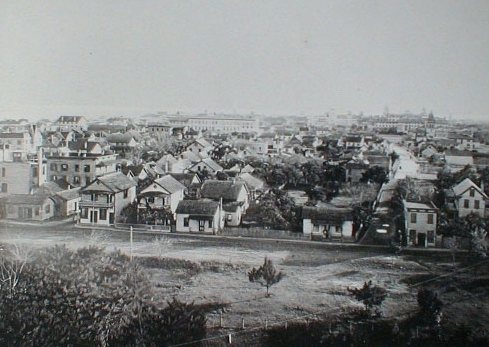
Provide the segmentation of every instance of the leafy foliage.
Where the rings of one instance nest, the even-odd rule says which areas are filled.
[[[266,288],[266,296],[269,297],[269,288],[280,281],[286,275],[280,271],[277,271],[274,266],[271,259],[265,257],[264,264],[258,268],[254,268],[248,272],[249,281],[253,283],[255,282],[259,283]]]
[[[420,310],[421,318],[425,324],[431,327],[437,327],[440,323],[441,315],[443,304],[443,302],[438,298],[437,293],[427,288],[419,288],[418,290],[417,299]]]
[[[379,166],[372,166],[374,167],[369,167],[362,175],[361,182],[372,182],[381,184],[387,182],[388,180],[388,174],[385,169]]]
[[[374,307],[379,308],[387,296],[387,292],[384,288],[372,285],[372,281],[364,282],[363,287],[359,288],[347,288],[347,289],[351,296],[355,298],[358,301],[360,301],[364,303],[366,313],[370,316]],[[378,311],[375,313],[379,313]]]
[[[92,246],[73,251],[63,246],[56,246],[38,254],[34,260],[25,262],[15,287],[0,286],[0,344],[13,346],[162,346],[191,341],[205,336],[205,312],[193,305],[174,300],[166,305],[154,299],[154,294],[145,274],[136,263],[132,263],[127,256],[118,251],[108,253],[100,247]],[[4,266],[10,266],[7,259],[1,259]]]

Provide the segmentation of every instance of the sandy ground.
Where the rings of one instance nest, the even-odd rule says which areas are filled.
[[[1,243],[22,244],[35,248],[61,244],[76,248],[91,244],[105,246],[108,250],[119,249],[128,254],[187,260],[198,264],[202,270],[196,274],[189,274],[186,268],[164,269],[147,269],[158,293],[169,301],[173,297],[190,302],[201,303],[218,302],[228,304],[224,310],[208,314],[208,327],[218,327],[221,322],[225,329],[234,331],[241,328],[244,320],[245,328],[249,329],[296,321],[310,320],[319,317],[331,317],[362,305],[348,296],[347,287],[359,287],[368,280],[387,289],[388,296],[382,307],[383,316],[395,319],[418,309],[416,298],[417,286],[406,283],[405,278],[420,276],[446,274],[446,271],[435,268],[432,263],[426,264],[410,257],[383,255],[353,249],[348,251],[331,248],[321,248],[314,245],[291,244],[249,240],[221,242],[217,239],[199,239],[162,236],[136,236],[131,249],[127,234],[74,229],[64,231],[20,230],[4,230],[0,231]],[[277,269],[285,273],[285,278],[271,288],[271,297],[266,297],[264,287],[248,281],[247,271],[262,264],[265,257],[271,258]],[[464,306],[466,314],[479,316],[489,308],[482,298],[475,298]],[[456,303],[447,307],[448,314],[455,317],[462,306],[456,306],[458,290],[445,293],[446,299]]]

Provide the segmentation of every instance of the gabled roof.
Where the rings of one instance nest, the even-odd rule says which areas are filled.
[[[217,211],[219,207],[219,202],[211,200],[205,199],[201,199],[199,200],[184,200],[180,201],[176,209],[176,214],[190,214],[196,216],[214,216]]]
[[[19,205],[34,206],[32,205],[38,206],[42,205],[46,200],[46,199],[50,199],[54,201],[54,200],[47,195],[45,194],[12,194],[6,198],[6,203],[8,204]]]
[[[170,173],[171,176],[182,184],[186,187],[190,187],[190,186],[193,182],[193,180],[197,177],[198,180],[201,181],[195,173]]]
[[[190,151],[185,151],[179,154],[182,159],[187,159],[193,162],[199,162],[201,159],[198,155]]]
[[[204,158],[197,163],[192,166],[192,167],[196,167],[197,166],[201,163],[203,163],[205,164],[214,171],[216,172],[219,171],[223,171],[223,168],[213,160],[210,158]]]
[[[242,173],[239,178],[245,182],[247,186],[254,190],[259,189],[260,189],[264,186],[264,182],[248,173]]]
[[[345,221],[352,220],[352,214],[351,209],[347,208],[341,208],[330,206],[324,207],[304,206],[302,210],[302,215],[303,219],[310,219],[317,222],[332,223],[342,223]]]
[[[153,182],[159,185],[166,190],[171,194],[180,190],[184,190],[186,187],[169,174],[156,180]]]
[[[75,189],[70,189],[61,191],[56,193],[56,196],[60,197],[62,199],[67,201],[72,200],[79,198],[80,194],[80,189],[82,188],[73,188]]]
[[[35,194],[53,195],[59,192],[63,191],[63,190],[59,185],[54,182],[45,182],[35,190]]]
[[[463,180],[463,181],[456,185],[452,188],[455,195],[456,196],[460,196],[470,189],[471,188],[475,189],[477,191],[485,198],[487,198],[487,195],[483,192],[481,188],[474,183],[473,181],[468,178],[467,178]]]
[[[213,145],[208,142],[208,141],[203,138],[198,138],[200,139],[196,139],[193,143],[192,141],[191,145],[195,143],[196,143],[205,148],[210,147]]]
[[[201,190],[201,195],[205,198],[209,198],[217,200],[221,198],[225,200],[232,200],[234,201],[238,199],[239,195],[244,187],[246,190],[245,182],[239,181],[234,182],[230,180],[229,181],[211,180],[206,180],[203,184]]]
[[[81,190],[84,191],[100,191],[111,192],[116,193],[136,186],[136,183],[130,178],[125,175],[121,172],[114,173],[99,177],[93,182],[88,185]]]

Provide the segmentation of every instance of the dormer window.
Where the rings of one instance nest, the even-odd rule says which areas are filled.
[[[471,188],[470,191],[470,197],[474,197],[475,196],[475,192],[474,188]]]

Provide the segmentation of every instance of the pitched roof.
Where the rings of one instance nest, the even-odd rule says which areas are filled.
[[[38,206],[43,204],[46,200],[46,199],[50,199],[52,200],[48,195],[44,194],[13,194],[9,196],[8,196],[6,200],[7,205],[8,204],[19,205],[30,205],[28,206],[36,205]]]
[[[248,187],[249,187],[255,190],[257,189],[261,189],[264,185],[264,181],[261,180],[255,177],[248,173],[244,173],[240,175],[240,179],[244,181]]]
[[[205,164],[211,169],[216,172],[219,171],[223,171],[223,168],[213,160],[210,158],[205,158],[203,159],[202,159],[198,162],[192,165],[191,168],[194,168],[198,166],[198,165],[202,163]]]
[[[167,175],[165,176],[155,180],[154,182],[161,186],[171,194],[180,190],[184,190],[186,187],[173,177],[171,175]]]
[[[79,197],[80,192],[80,188],[73,188],[75,189],[70,189],[61,191],[56,193],[56,195],[66,201],[75,199]]]
[[[119,192],[136,186],[136,183],[130,178],[125,175],[121,172],[114,173],[99,177],[93,182],[87,186],[82,189],[82,191],[102,191]]]
[[[404,201],[404,205],[406,209],[432,209],[430,210],[437,209],[437,208],[433,203],[429,203],[413,202]]]
[[[194,173],[170,173],[171,176],[182,184],[186,187],[189,187],[192,183],[195,177],[199,177]]]
[[[461,195],[471,188],[473,188],[486,198],[487,198],[487,195],[483,192],[481,188],[474,183],[473,181],[468,178],[467,178],[452,188],[455,195],[455,196],[459,196]]]
[[[202,197],[206,198],[217,199],[223,198],[225,200],[237,200],[241,191],[245,186],[245,182],[239,181],[234,182],[230,180],[229,181],[211,180],[206,180],[202,186],[201,193]]]
[[[216,213],[219,206],[219,202],[211,200],[205,199],[198,200],[184,200],[180,201],[178,205],[176,210],[176,214],[187,214],[205,216],[212,216]]]
[[[340,208],[332,206],[322,207],[304,206],[302,210],[302,215],[303,219],[310,219],[314,221],[320,221],[328,223],[342,223],[345,221],[352,220],[352,214],[350,208]]]
[[[54,182],[45,182],[35,190],[35,193],[38,194],[53,195],[63,190],[59,185]]]

